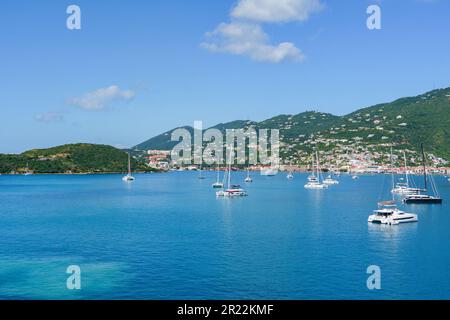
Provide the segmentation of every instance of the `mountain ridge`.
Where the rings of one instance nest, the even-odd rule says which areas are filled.
[[[353,144],[357,146],[365,145],[370,150],[378,150],[387,144],[393,145],[403,149],[411,149],[417,152],[419,144],[423,142],[431,152],[440,157],[450,161],[450,87],[433,90],[416,96],[398,98],[391,102],[382,103],[358,109],[346,115],[340,116],[317,111],[306,111],[296,114],[281,114],[259,122],[248,120],[236,120],[225,123],[220,123],[209,128],[216,128],[220,130],[245,128],[251,126],[255,128],[280,129],[280,137],[287,150],[282,150],[281,155],[294,161],[293,155],[299,151],[310,152],[318,144],[320,148],[328,149],[331,144]],[[154,149],[169,150],[179,142],[170,142],[170,135],[175,128],[136,145],[133,149],[144,150]],[[185,126],[188,130],[192,133],[192,127]]]

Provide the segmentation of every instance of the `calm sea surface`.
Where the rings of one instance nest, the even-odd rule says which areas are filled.
[[[288,299],[450,299],[450,183],[443,177],[435,177],[445,204],[439,205],[410,205],[402,208],[419,215],[419,223],[394,226],[369,225],[366,220],[380,199],[388,197],[390,176],[363,176],[355,182],[347,174],[340,177],[340,184],[323,191],[303,189],[307,175],[296,173],[293,181],[287,181],[285,173],[271,178],[253,174],[254,182],[247,186],[249,197],[237,199],[217,199],[211,185],[215,179],[215,172],[204,173],[206,180],[199,180],[196,172],[175,172],[164,174],[137,174],[135,183],[123,183],[120,175],[78,176],[0,176],[0,299],[43,299]],[[82,290],[67,290],[66,284],[68,265],[80,265]],[[368,265],[378,265],[381,269],[381,290],[369,291],[366,285]],[[245,173],[233,173],[234,182],[244,184]]]

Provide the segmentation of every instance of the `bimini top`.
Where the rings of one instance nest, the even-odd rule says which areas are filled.
[[[395,206],[396,206],[395,201],[391,200],[387,201],[383,201],[378,203],[378,206],[383,206],[387,207],[392,206],[390,207]]]

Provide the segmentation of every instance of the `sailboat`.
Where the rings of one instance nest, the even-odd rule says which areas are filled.
[[[394,194],[392,194],[392,200],[386,201],[382,201],[378,203],[378,209],[373,211],[373,214],[368,217],[368,222],[373,223],[392,225],[397,225],[403,223],[417,222],[418,218],[416,214],[407,213],[397,208],[395,201]],[[394,174],[392,169],[391,180],[392,178],[392,186],[394,189]],[[392,160],[392,150],[391,153],[391,166],[393,169]]]
[[[122,180],[126,182],[131,182],[135,180],[136,179],[132,176],[131,171],[131,157],[129,152],[128,155],[128,174],[126,176],[122,177]]]
[[[289,170],[287,176],[286,176],[288,180],[292,180],[294,177],[292,171],[291,163],[289,163]]]
[[[339,181],[333,178],[332,173],[331,171],[330,173],[327,177],[327,178],[324,179],[323,183],[327,185],[335,185],[339,184]]]
[[[405,176],[404,181],[406,182],[398,182],[395,186],[391,191],[394,194],[402,194],[406,195],[413,194],[418,194],[421,190],[422,189],[414,188],[410,187],[410,181],[407,164],[406,157],[406,153],[405,151],[403,152],[404,160]]]
[[[34,174],[29,170],[29,165],[27,161],[27,163],[26,170],[24,174],[22,175],[26,176]]]
[[[205,177],[203,175],[202,163],[200,166],[198,179],[202,179],[201,180],[205,179]],[[203,160],[202,161],[203,163]]]
[[[217,191],[216,194],[217,197],[239,197],[248,196],[247,192],[238,185],[232,185],[231,182],[231,166],[232,158],[231,153],[232,149],[230,147],[230,151],[229,162],[226,174],[227,174],[227,188],[224,190]]]
[[[321,182],[321,176],[320,172],[319,159],[318,152],[316,149],[316,163],[317,161],[316,170],[316,176],[314,173],[314,157],[313,155],[312,166],[313,174],[308,177],[308,182],[304,187],[304,188],[309,189],[325,189],[329,186]]]
[[[421,144],[422,161],[423,165],[424,186],[424,190],[419,190],[418,194],[414,194],[406,195],[402,202],[409,204],[414,203],[435,204],[442,204],[442,198],[440,197],[432,176],[430,176],[430,182],[428,182],[428,177],[427,173],[425,153],[424,154],[423,144]],[[429,186],[431,186],[432,191],[434,195],[425,194],[420,193],[423,192],[427,192]]]
[[[244,181],[247,183],[252,183],[253,181],[253,180],[250,176],[249,166],[248,168],[247,166],[247,176]]]
[[[217,179],[215,183],[213,183],[212,187],[215,188],[223,188],[224,184],[223,182],[220,182],[220,176],[219,165],[217,165]]]

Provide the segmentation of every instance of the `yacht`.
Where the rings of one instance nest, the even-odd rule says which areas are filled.
[[[132,176],[131,171],[131,157],[129,152],[128,155],[128,173],[127,175],[122,177],[122,180],[126,182],[131,182],[135,180],[136,179]]]
[[[202,180],[206,178],[203,176],[203,172],[202,165],[201,165],[199,170],[199,174],[198,179]]]
[[[404,203],[409,204],[414,203],[418,203],[441,204],[442,202],[442,198],[430,195],[422,194],[411,194],[406,196],[403,200]]]
[[[327,175],[329,176],[325,179],[324,179],[323,183],[327,185],[334,185],[339,184],[339,181],[338,181],[334,179],[333,179],[331,175]]]
[[[373,212],[374,213],[368,217],[368,222],[373,223],[392,225],[397,225],[403,223],[418,222],[418,218],[416,214],[408,213],[398,209],[394,201],[386,201],[378,204],[379,208]]]
[[[408,195],[417,194],[421,191],[421,189],[410,187],[410,179],[409,177],[405,150],[403,153],[404,158],[405,178],[400,180],[404,181],[406,182],[398,182],[395,186],[391,191],[394,194]]]
[[[291,163],[290,162],[288,173],[286,177],[288,180],[292,180],[294,177],[292,171]]]
[[[409,194],[404,197],[403,203],[408,204],[442,204],[442,199],[439,195],[439,193],[435,184],[432,175],[428,179],[425,154],[423,148],[423,144],[421,144],[422,161],[423,165],[424,187],[423,191],[420,188],[418,194]],[[422,194],[422,192],[426,192],[430,186],[433,194]]]
[[[28,176],[33,174],[32,171],[29,170],[29,166],[27,161],[27,164],[25,173],[23,173],[24,176]]]
[[[244,181],[247,183],[252,183],[253,181],[254,180],[250,177],[249,168],[247,168],[247,176]]]
[[[314,156],[313,154],[312,166],[313,174],[308,177],[308,183],[304,185],[304,188],[309,189],[327,189],[329,185],[322,183],[321,184],[320,177],[321,176],[320,172],[319,161],[318,152],[316,149],[316,159],[317,163],[316,167],[316,171],[314,174]]]
[[[223,188],[224,184],[224,183],[220,181],[220,176],[219,165],[217,165],[217,178],[215,183],[213,183],[212,187],[217,189],[218,188]]]
[[[227,172],[227,188],[224,190],[217,191],[216,194],[217,197],[230,197],[228,198],[237,197],[243,197],[248,195],[246,191],[238,185],[232,185],[231,182],[231,152],[232,149],[230,147],[230,151],[229,162]]]
[[[276,168],[272,167],[268,167],[270,168],[261,169],[260,174],[264,176],[275,176],[277,173],[278,172]]]

